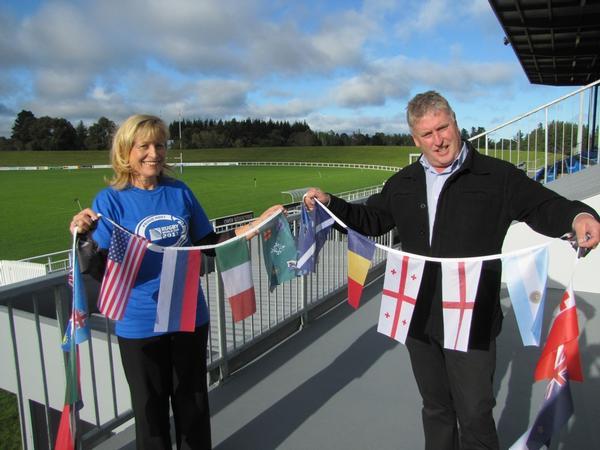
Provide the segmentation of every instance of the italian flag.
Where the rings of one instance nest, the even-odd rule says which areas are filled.
[[[215,248],[217,259],[217,265],[221,274],[223,282],[225,294],[229,300],[232,312],[234,322],[238,322],[255,313],[256,309],[255,293],[253,285],[248,247],[245,239],[234,239],[232,242]]]

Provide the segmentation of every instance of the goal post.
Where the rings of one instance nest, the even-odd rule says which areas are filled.
[[[167,163],[175,168],[179,168],[179,173],[182,174],[183,172],[183,155],[181,151],[178,155],[174,155],[167,157]]]
[[[416,161],[418,160],[421,155],[421,153],[409,153],[409,164],[411,164]]]

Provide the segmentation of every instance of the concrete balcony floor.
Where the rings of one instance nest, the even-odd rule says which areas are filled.
[[[420,414],[421,402],[412,373],[406,347],[376,332],[382,281],[381,277],[365,288],[362,305],[356,312],[344,302],[254,362],[231,376],[222,384],[211,389],[210,396],[212,419],[213,447],[217,450],[264,450],[271,449],[306,450],[322,449],[335,450],[356,450],[420,449],[424,447]],[[502,449],[508,448],[525,430],[536,415],[542,403],[546,382],[533,383],[533,374],[541,349],[522,345],[509,301],[503,290],[504,326],[498,341],[498,355],[496,377],[497,403],[495,415]],[[585,379],[583,383],[571,382],[575,413],[568,425],[555,435],[551,449],[585,449],[600,448],[600,402],[600,322],[596,310],[600,304],[600,294],[576,293],[581,328],[580,347]],[[133,429],[129,428],[98,447],[104,449],[133,449]],[[547,334],[553,312],[560,300],[563,291],[548,289],[543,334]]]

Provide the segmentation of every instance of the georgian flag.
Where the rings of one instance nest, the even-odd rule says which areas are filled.
[[[444,331],[444,348],[467,352],[472,317],[482,264],[481,260],[475,261],[442,262],[442,300]]]
[[[424,260],[388,253],[386,267],[386,271],[381,301],[380,311],[377,331],[405,344],[406,338],[419,291],[425,262]]]

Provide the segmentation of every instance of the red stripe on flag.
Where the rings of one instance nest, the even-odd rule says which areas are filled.
[[[470,309],[474,309],[474,302],[467,302],[466,293],[466,280],[465,263],[461,261],[458,264],[459,286],[459,301],[443,301],[443,308],[452,309],[460,309],[458,328],[457,329],[454,346],[453,348],[456,349],[461,330],[465,310]]]
[[[348,278],[348,302],[355,310],[359,307],[360,300],[362,292],[364,286],[358,282],[349,277]]]
[[[197,298],[199,286],[199,277],[201,262],[201,255],[200,251],[188,251],[187,269],[186,274],[180,321],[180,331],[191,331],[195,330]]]
[[[229,300],[232,312],[233,321],[238,322],[250,316],[256,312],[256,304],[254,287],[252,287],[236,295],[228,298]]]
[[[390,335],[391,337],[395,338],[397,330],[402,307],[403,301],[415,305],[416,303],[416,299],[408,296],[405,293],[408,273],[409,257],[404,255],[402,262],[399,288],[397,292],[385,289],[384,289],[382,293],[387,296],[394,298],[397,300],[392,328]]]

